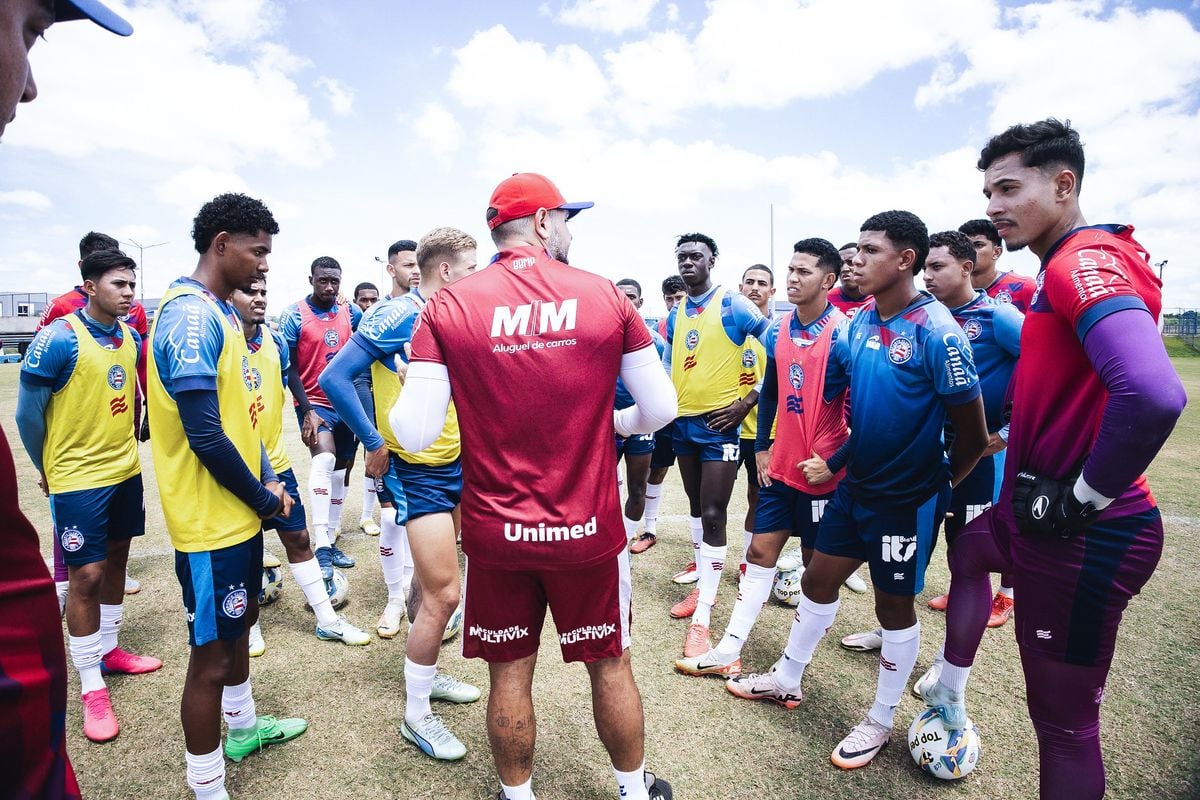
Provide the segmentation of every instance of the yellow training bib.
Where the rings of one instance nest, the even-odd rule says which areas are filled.
[[[397,375],[377,360],[371,364],[372,376],[372,391],[374,399],[376,424],[389,450],[408,463],[438,466],[449,464],[458,459],[461,453],[460,436],[456,412],[453,402],[448,405],[445,425],[437,440],[426,449],[416,454],[409,452],[400,446],[388,419],[389,412],[398,398],[401,388]]]
[[[686,300],[677,305],[672,344],[672,379],[678,395],[678,416],[697,416],[728,406],[739,398],[739,378],[742,368],[743,347],[733,343],[725,332],[720,317],[725,288],[718,287],[701,313],[692,318],[686,315]]]
[[[254,382],[259,386],[257,408],[257,426],[273,470],[278,474],[292,468],[282,437],[283,411],[286,406],[286,399],[282,379],[282,363],[278,345],[271,331],[264,324],[261,328],[262,343],[257,351],[249,354],[249,363],[254,376]]]

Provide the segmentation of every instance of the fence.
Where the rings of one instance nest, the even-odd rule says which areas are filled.
[[[1163,335],[1178,337],[1190,348],[1194,350],[1200,350],[1197,344],[1197,336],[1200,331],[1200,311],[1193,309],[1174,309],[1163,314]]]

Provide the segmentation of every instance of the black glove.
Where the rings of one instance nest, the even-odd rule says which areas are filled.
[[[1016,484],[1013,494],[1013,512],[1018,528],[1022,533],[1041,536],[1055,536],[1065,539],[1086,529],[1100,513],[1091,502],[1083,503],[1076,498],[1073,489],[1075,478],[1062,480],[1040,476],[1026,471],[1018,471],[1016,478]]]
[[[148,403],[143,412],[140,426],[137,437],[139,441],[143,443],[150,440],[150,431],[148,409]]]

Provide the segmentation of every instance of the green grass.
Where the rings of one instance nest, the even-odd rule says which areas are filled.
[[[1195,358],[1200,357],[1200,351],[1192,348],[1188,344],[1184,339],[1174,336],[1163,336],[1163,341],[1167,351],[1170,356],[1175,359],[1186,358]]]
[[[1025,712],[1023,681],[1010,625],[987,633],[972,678],[969,707],[983,735],[983,758],[976,772],[959,783],[941,783],[918,772],[899,737],[870,767],[845,774],[830,765],[829,752],[871,703],[875,684],[875,658],[841,650],[836,638],[875,625],[870,596],[846,595],[836,622],[805,677],[806,702],[795,711],[741,702],[724,691],[719,680],[681,677],[670,668],[681,648],[686,626],[667,617],[667,608],[684,593],[668,580],[690,557],[683,493],[673,470],[665,493],[659,546],[634,559],[634,665],[646,709],[648,766],[673,782],[677,798],[1011,798],[1036,796],[1036,742]],[[397,729],[403,707],[403,640],[376,640],[364,649],[317,641],[301,595],[286,574],[283,598],[262,612],[268,653],[251,664],[259,713],[306,717],[312,725],[303,738],[228,767],[228,789],[234,798],[489,798],[497,789],[484,726],[484,705],[439,708],[471,752],[457,765],[434,763],[402,740]],[[1194,600],[1200,593],[1200,503],[1196,490],[1200,404],[1192,405],[1150,473],[1167,522],[1166,546],[1158,572],[1125,615],[1104,709],[1103,743],[1112,798],[1200,797],[1200,645]],[[131,573],[143,582],[143,592],[128,599],[121,641],[129,649],[162,657],[165,669],[152,675],[108,678],[122,732],[111,744],[93,745],[81,736],[77,677],[71,672],[68,710],[69,750],[88,798],[187,798],[178,707],[187,656],[185,621],[147,446],[143,446],[148,534],[134,544]],[[581,666],[563,666],[548,623],[534,692],[539,728],[534,787],[542,800],[612,798],[612,774],[592,727],[586,676]],[[350,529],[358,518],[360,492],[354,480],[346,503],[343,548],[357,559],[347,617],[370,631],[386,598],[372,539]],[[17,454],[22,507],[43,534],[43,550],[50,554],[48,509],[12,427],[18,366],[0,364],[0,411]],[[765,609],[744,654],[747,668],[765,669],[776,659],[787,635],[792,612],[772,604]],[[443,668],[486,688],[485,664],[461,659],[456,641],[442,650]],[[922,608],[923,640],[917,674],[928,666],[943,633],[943,616]],[[303,485],[309,468],[290,414],[286,416],[291,453]],[[713,630],[722,630],[735,596],[734,584],[726,580],[714,613]],[[1200,393],[1200,359],[1175,361],[1192,397]],[[928,577],[928,591],[943,592],[949,579],[943,558],[936,556]],[[731,543],[737,541],[745,506],[740,482],[730,514]],[[900,727],[919,712],[920,703],[907,694],[896,716]],[[269,534],[268,547],[283,554]]]

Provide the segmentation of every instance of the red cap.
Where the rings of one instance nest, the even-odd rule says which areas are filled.
[[[511,177],[501,182],[493,192],[486,215],[489,229],[493,229],[506,222],[535,214],[539,208],[568,210],[568,219],[581,210],[593,207],[594,202],[567,203],[555,185],[547,177],[534,173],[514,173]]]

